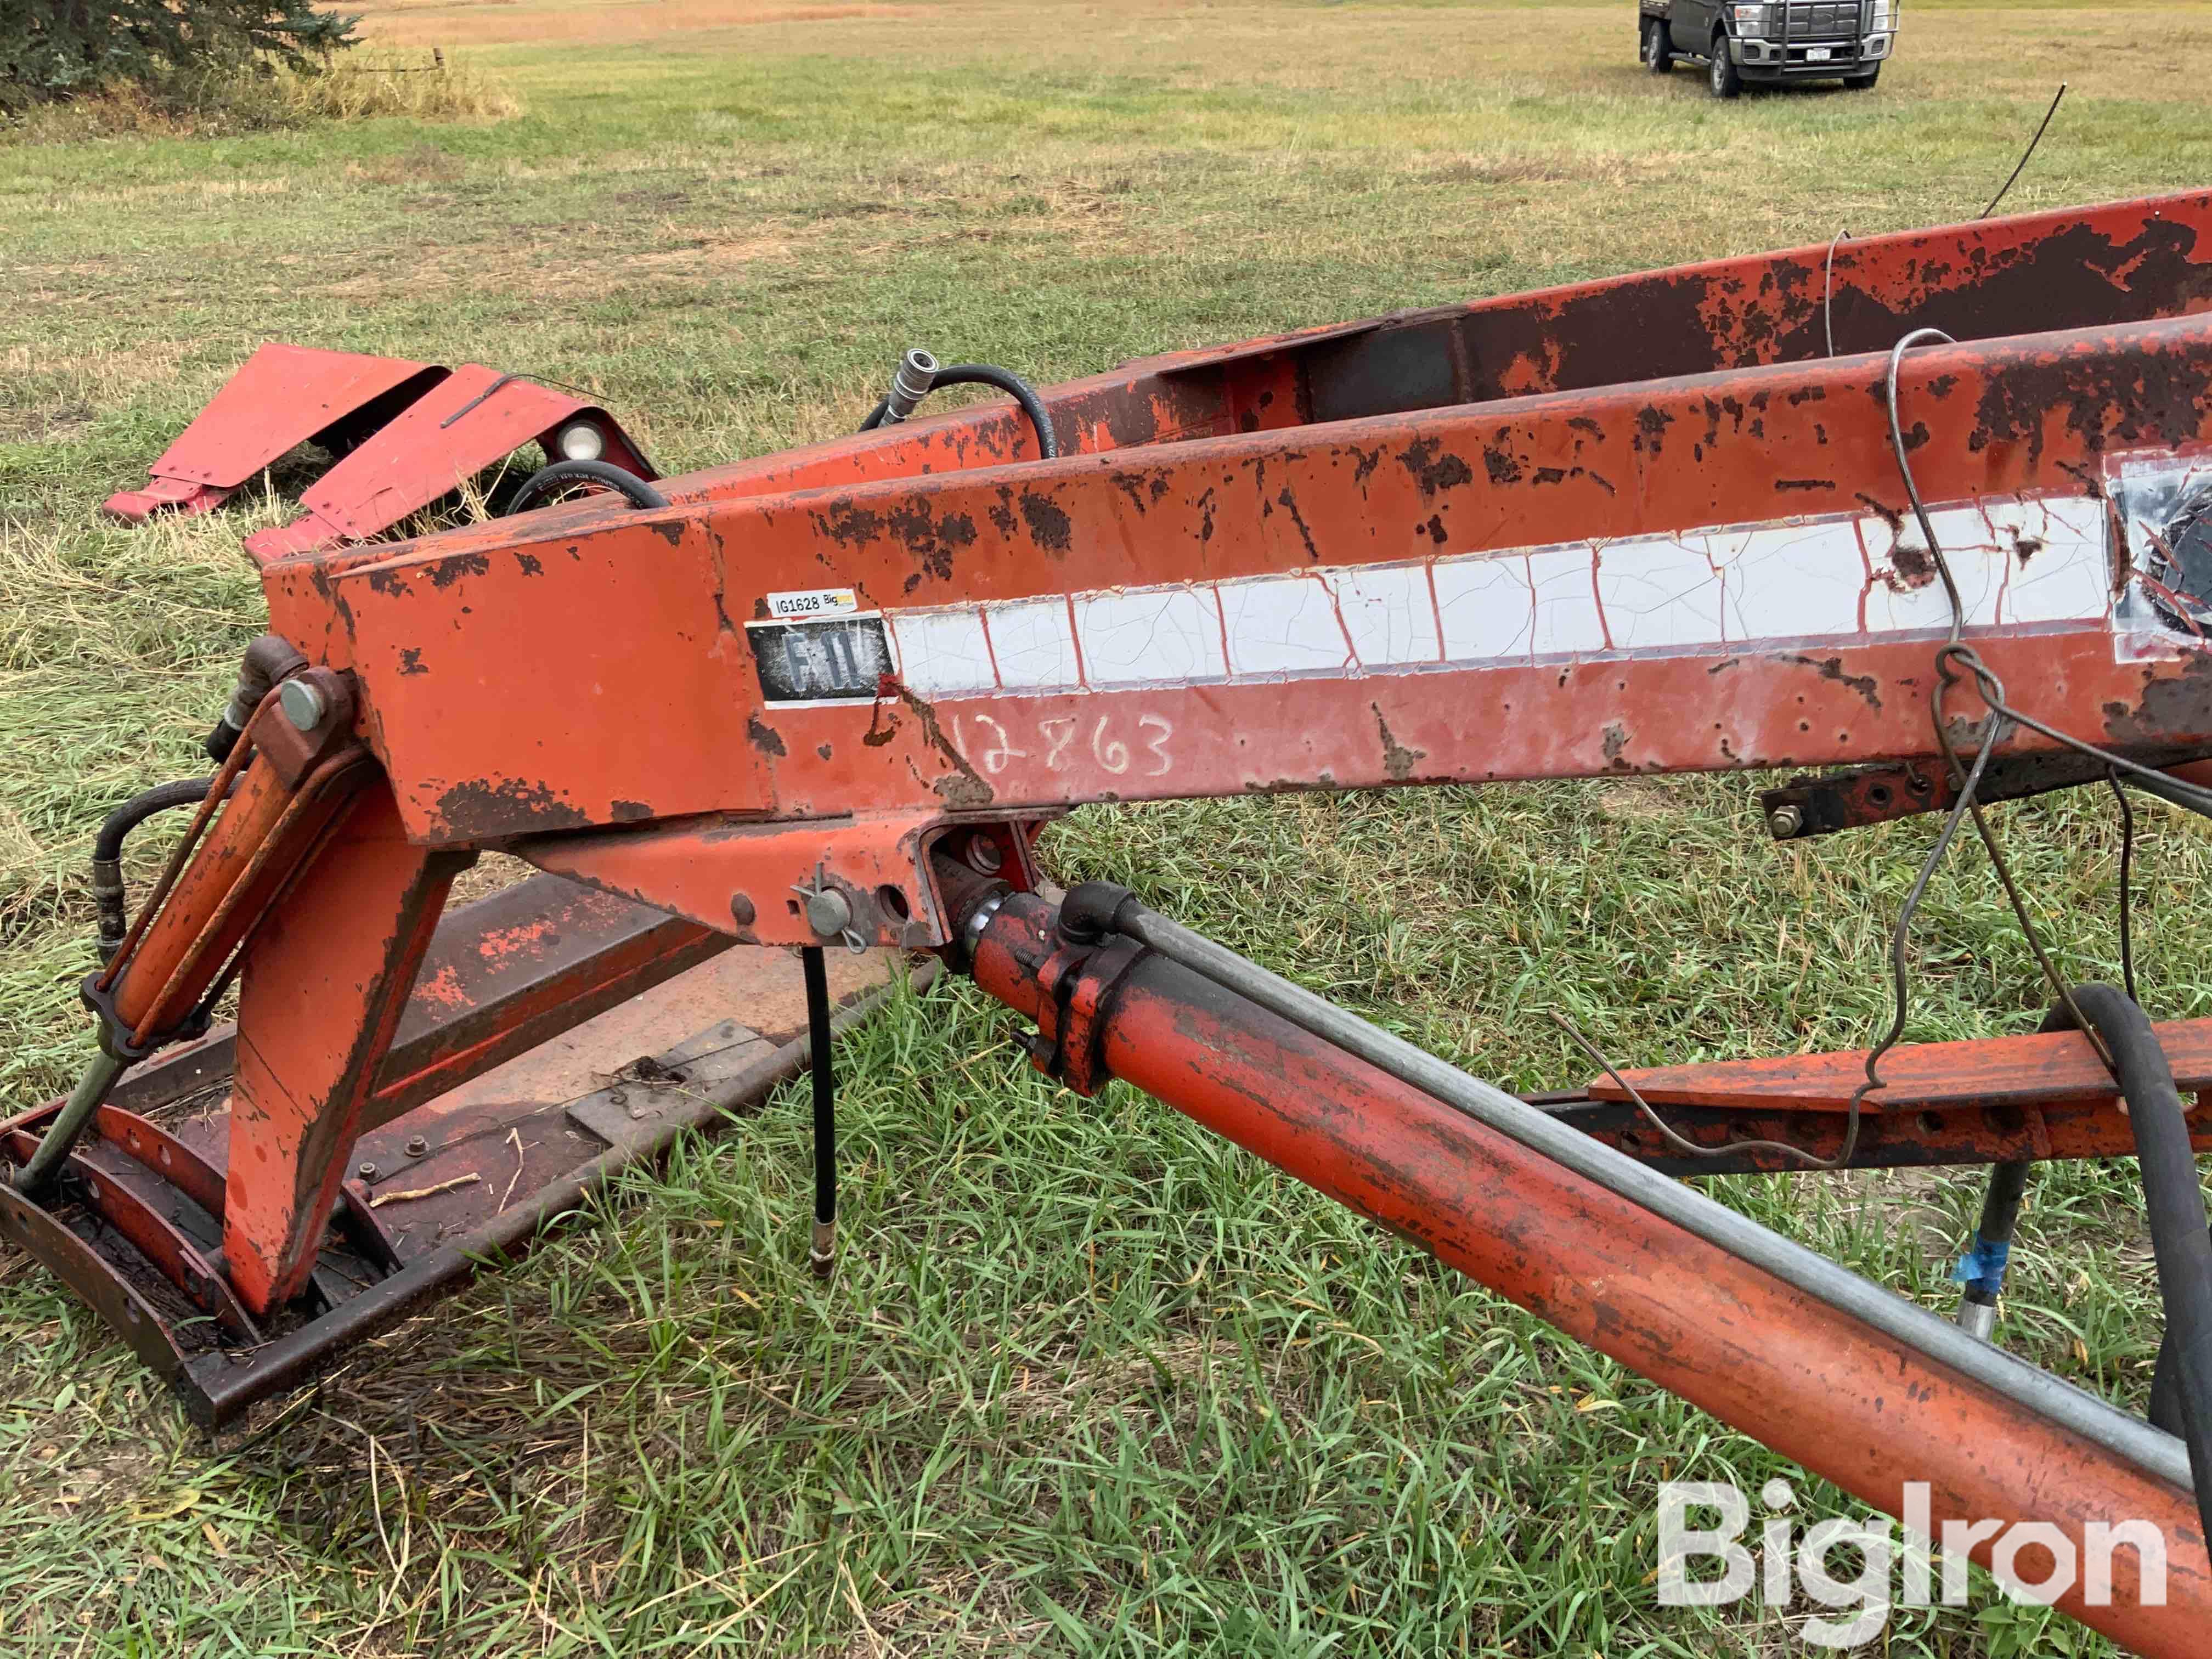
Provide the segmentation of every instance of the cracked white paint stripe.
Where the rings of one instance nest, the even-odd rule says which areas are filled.
[[[1910,520],[1901,531],[1877,515],[1839,515],[1453,556],[1396,564],[1307,569],[1268,576],[886,612],[904,683],[920,696],[1266,681],[1676,651],[1771,641],[1832,640],[1940,631],[1949,625],[1948,600]],[[2078,495],[1999,499],[1936,508],[1929,515],[1960,586],[1970,627],[2105,619],[2111,614],[2111,559],[2104,503]]]

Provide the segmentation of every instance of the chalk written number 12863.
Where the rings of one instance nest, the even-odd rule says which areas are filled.
[[[972,714],[955,717],[955,743],[988,775],[1000,775],[1014,761],[1041,757],[1048,771],[1065,772],[1079,764],[1085,755],[1097,768],[1109,774],[1160,777],[1170,771],[1173,763],[1168,745],[1174,732],[1169,720],[1152,713],[1135,716],[1133,734],[1108,714],[1096,717],[1059,716],[1014,722],[1018,727],[1033,727],[1033,734],[1017,735],[998,719],[989,714]]]

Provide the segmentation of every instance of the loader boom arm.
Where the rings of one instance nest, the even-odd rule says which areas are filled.
[[[602,496],[406,542],[276,556],[263,570],[272,626],[298,664],[261,702],[195,836],[119,952],[87,986],[110,1047],[76,1097],[0,1127],[0,1218],[161,1359],[145,1300],[40,1205],[64,1173],[234,1340],[312,1302],[333,1225],[392,1270],[354,1329],[424,1293],[373,1218],[359,1145],[416,1110],[482,1138],[480,1079],[586,1019],[633,1042],[639,994],[744,945],[933,950],[1035,1023],[1033,1062],[1082,1093],[1123,1076],[1879,1504],[1916,1468],[1936,1470],[1935,1514],[2047,1517],[2076,1540],[2105,1508],[2131,1503],[2175,1541],[2169,1609],[2068,1607],[2149,1653],[2187,1652],[2212,1597],[2185,1449],[2150,1425],[1861,1297],[1850,1274],[1741,1248],[1736,1218],[1674,1193],[1686,1136],[1721,1152],[1715,1169],[1773,1168],[1776,1141],[1850,1165],[2107,1156],[2134,1143],[2087,1035],[1925,1048],[1842,1131],[1836,1080],[1864,1055],[1696,1068],[1647,1080],[1683,1114],[1670,1150],[1606,1086],[1535,1107],[1468,1080],[1480,1133],[1445,1108],[1455,1091],[1285,1008],[1247,963],[1211,979],[1115,910],[1048,905],[1030,851],[1039,823],[1078,805],[1280,791],[1838,765],[1888,769],[1791,785],[1777,836],[1948,806],[1962,783],[1948,750],[1984,745],[1990,799],[2098,780],[2115,756],[2161,783],[2212,751],[2212,195],[2006,219],[1634,276],[1149,360],[1043,393],[1054,456],[1014,404],[989,402],[661,483],[662,507]],[[125,1066],[200,1027],[234,977],[240,996],[222,1167],[106,1098]],[[655,1148],[640,1106],[581,1062],[526,1079],[614,1157]],[[74,1148],[86,1129],[190,1189],[222,1249],[184,1238]],[[535,863],[550,893],[441,927],[447,884],[485,849]],[[1938,695],[1938,648],[1958,638],[2052,734],[1989,720],[1969,676]],[[647,1080],[769,1042],[727,1019],[637,1073]],[[2190,1092],[2212,1087],[2212,1027],[2186,1021],[2156,1036]],[[796,1029],[721,1079],[789,1075]],[[1592,1228],[1607,1236],[1605,1278],[1553,1269]],[[284,1338],[264,1376],[296,1376],[313,1344]],[[233,1377],[200,1394],[211,1419],[250,1396]],[[504,1196],[478,1238],[521,1239]],[[818,971],[807,987],[817,1056],[828,1020]],[[1953,337],[1893,358],[1900,336],[1931,325]]]

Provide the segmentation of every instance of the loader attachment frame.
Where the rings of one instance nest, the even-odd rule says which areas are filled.
[[[2147,1654],[2190,1652],[2212,1584],[2183,1443],[1816,1260],[1665,1177],[1726,1170],[2113,1157],[2135,1145],[2101,1036],[2082,1031],[1845,1054],[1637,1073],[1524,1102],[1453,1072],[1112,896],[1050,900],[1030,849],[1042,824],[1077,805],[1279,791],[1790,767],[1872,769],[1785,784],[1751,831],[1785,837],[1948,807],[1947,837],[1974,802],[2129,775],[2193,805],[2212,745],[2212,197],[2196,195],[2000,220],[1615,279],[1151,360],[1042,393],[1040,416],[995,402],[665,482],[659,507],[596,498],[402,544],[287,553],[264,570],[273,632],[291,653],[122,947],[85,988],[105,1044],[76,1095],[0,1128],[15,1176],[0,1218],[219,1420],[459,1271],[452,1251],[504,1251],[611,1164],[666,1145],[630,1111],[690,1067],[717,1109],[798,1066],[797,951],[870,967],[837,987],[853,1007],[912,952],[950,963],[1029,1020],[1032,1063],[1081,1093],[1127,1079],[1878,1505],[1926,1480],[1936,1516],[2038,1518],[2076,1542],[2099,1517],[2153,1519],[2169,1544],[2167,1604],[2064,1605]],[[449,882],[486,850],[545,873],[440,922]],[[2212,1021],[2154,1034],[2190,1098],[2212,1085]],[[239,1027],[140,1064],[199,1032],[234,981]],[[195,1226],[150,1224],[172,1189],[199,1210]]]

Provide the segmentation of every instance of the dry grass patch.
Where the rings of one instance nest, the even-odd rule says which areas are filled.
[[[178,73],[154,84],[119,83],[89,95],[33,107],[15,119],[0,122],[0,142],[54,143],[137,137],[211,137],[392,118],[436,122],[488,123],[521,114],[523,103],[502,81],[473,64],[447,60],[434,64],[421,54],[356,50],[318,67],[295,69],[264,64]]]

